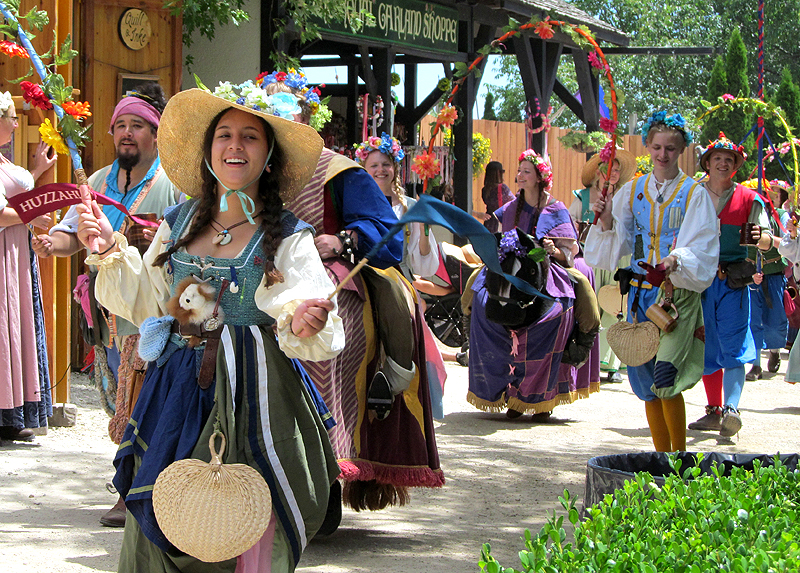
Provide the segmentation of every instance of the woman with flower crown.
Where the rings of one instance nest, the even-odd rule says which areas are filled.
[[[419,383],[405,392],[403,401],[386,398],[382,406],[369,398],[368,391],[381,366],[381,354],[378,345],[381,327],[409,333],[393,337],[398,368],[391,369],[399,374],[412,367],[413,335],[409,312],[402,313],[403,322],[379,316],[378,303],[387,301],[406,305],[405,290],[399,281],[389,280],[382,270],[395,266],[402,260],[403,240],[398,233],[370,258],[368,267],[343,286],[337,298],[347,341],[346,348],[334,359],[304,364],[337,423],[329,432],[334,451],[342,471],[343,492],[338,482],[332,488],[330,510],[319,535],[330,534],[338,527],[342,510],[340,498],[354,510],[378,510],[390,505],[402,505],[408,499],[408,487],[442,487],[444,480],[436,446],[428,387]],[[391,205],[374,180],[361,165],[324,147],[313,178],[298,195],[287,203],[287,208],[316,229],[315,244],[329,275],[337,283],[344,279],[357,261],[365,256],[397,221]],[[291,69],[286,72],[261,73],[255,82],[268,94],[291,94],[297,97],[302,111],[294,116],[296,121],[321,127],[319,118],[326,110],[316,88],[311,88],[303,72]],[[376,293],[375,282],[381,285]],[[378,405],[382,416],[376,415]]]
[[[628,376],[635,394],[644,401],[647,419],[656,451],[686,450],[686,417],[682,391],[694,386],[701,379],[704,364],[703,319],[700,294],[710,285],[716,273],[719,254],[718,228],[714,206],[699,184],[682,172],[678,165],[679,158],[692,139],[685,121],[679,114],[669,115],[660,110],[645,121],[642,138],[653,161],[653,172],[627,183],[611,198],[599,198],[592,209],[599,215],[598,223],[590,228],[585,247],[585,258],[590,265],[611,271],[616,269],[620,259],[630,254],[633,278],[628,296],[628,322],[644,322],[649,320],[645,313],[650,306],[660,301],[670,283],[674,288],[671,300],[678,312],[677,326],[669,333],[660,330],[660,342],[655,357],[640,366],[628,367]],[[666,287],[657,288],[663,280]]]
[[[35,437],[32,428],[47,427],[47,416],[52,414],[50,406],[50,387],[38,265],[30,245],[30,233],[13,208],[8,206],[6,197],[34,189],[35,181],[55,163],[55,154],[48,156],[49,145],[40,142],[36,149],[30,172],[16,165],[0,153],[0,268],[3,278],[0,293],[0,360],[4,366],[0,375],[0,440],[32,441]],[[0,146],[9,143],[18,124],[17,112],[11,94],[7,92],[0,92]],[[50,215],[44,215],[31,222],[37,227],[46,228],[50,221]]]
[[[116,457],[114,483],[133,518],[127,520],[119,570],[124,572],[231,571],[251,573],[294,571],[303,550],[324,521],[330,488],[340,473],[328,438],[325,409],[296,359],[325,360],[337,355],[344,346],[344,335],[334,300],[325,298],[335,290],[316,251],[311,227],[283,209],[284,202],[294,197],[313,175],[323,143],[313,129],[291,121],[299,107],[255,91],[243,95],[225,85],[214,94],[198,88],[174,95],[164,111],[159,128],[161,163],[170,180],[192,199],[166,213],[149,250],[142,256],[112,229],[98,205],[80,206],[79,238],[87,246],[96,240],[96,250],[86,261],[98,266],[97,299],[104,307],[142,327],[139,351],[151,357],[147,376]],[[220,430],[227,440],[224,463],[244,463],[258,470],[270,487],[273,513],[265,534],[241,556],[217,563],[204,563],[175,549],[155,518],[152,489],[158,474],[174,461],[187,458],[210,459],[209,437]],[[187,282],[205,285],[209,314],[194,317],[180,295]]]
[[[520,154],[516,180],[520,190],[515,199],[494,212],[503,234],[500,246],[503,255],[521,252],[515,229],[534,237],[554,264],[550,264],[546,279],[546,293],[554,299],[544,305],[544,313],[532,324],[518,328],[510,328],[492,321],[487,313],[487,301],[498,293],[489,293],[487,271],[482,271],[474,281],[471,318],[469,384],[468,401],[480,409],[488,411],[506,411],[508,418],[516,418],[525,413],[548,415],[557,405],[587,397],[599,387],[599,362],[597,377],[593,384],[589,376],[578,377],[576,368],[561,361],[575,324],[575,307],[576,291],[567,268],[579,252],[574,224],[565,205],[550,195],[553,175],[550,163],[531,148]],[[594,332],[587,340],[587,348],[594,344]]]

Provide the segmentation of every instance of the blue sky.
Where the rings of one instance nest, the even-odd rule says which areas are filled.
[[[420,64],[418,68],[418,79],[417,100],[419,101],[427,95],[435,84],[444,76],[443,67],[439,64]],[[327,83],[347,83],[347,66],[321,68],[315,67],[305,67],[304,71],[312,84]],[[490,56],[483,76],[477,102],[474,112],[476,119],[482,118],[483,108],[486,92],[485,83],[497,83],[497,78],[494,69],[496,56]],[[400,75],[402,81],[404,81],[405,67],[401,65],[396,65],[393,70]],[[401,105],[404,103],[404,90],[399,88],[396,92]],[[323,98],[325,93],[323,88]]]

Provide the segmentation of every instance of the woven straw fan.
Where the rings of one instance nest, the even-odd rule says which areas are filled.
[[[172,463],[159,474],[153,489],[153,502],[156,519],[167,539],[180,550],[204,562],[218,562],[233,558],[247,551],[262,537],[268,526],[272,512],[270,490],[263,478],[254,468],[243,464],[223,464],[221,460],[226,444],[224,435],[219,430],[210,437],[209,444],[212,459],[209,463],[195,459],[184,459]],[[215,443],[217,437],[221,438],[220,451],[216,452]]]

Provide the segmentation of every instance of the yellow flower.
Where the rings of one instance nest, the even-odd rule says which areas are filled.
[[[66,144],[56,128],[52,126],[49,119],[45,119],[43,123],[39,127],[39,131],[42,141],[53,148],[57,154],[68,154],[69,150]]]

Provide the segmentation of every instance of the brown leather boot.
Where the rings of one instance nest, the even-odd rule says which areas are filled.
[[[105,514],[99,520],[102,525],[108,527],[125,527],[127,509],[121,495],[116,504]]]

